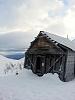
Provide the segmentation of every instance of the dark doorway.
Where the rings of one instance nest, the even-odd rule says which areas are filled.
[[[36,64],[36,72],[41,72],[42,62],[42,58],[41,57],[37,57]]]

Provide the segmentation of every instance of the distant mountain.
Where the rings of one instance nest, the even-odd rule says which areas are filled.
[[[11,32],[6,34],[0,35],[0,49],[15,49],[28,48],[29,45],[32,40],[33,40],[34,36],[33,34],[22,32]]]

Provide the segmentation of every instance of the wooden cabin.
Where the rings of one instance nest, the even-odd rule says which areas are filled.
[[[63,82],[69,81],[75,78],[75,49],[73,44],[69,39],[58,36],[47,32],[41,31],[40,32],[37,37],[36,37],[34,41],[32,41],[30,46],[26,52],[25,55],[25,59],[24,68],[31,69],[33,73],[39,75],[37,76],[42,76],[47,73],[57,73],[59,76],[60,80],[65,81]]]

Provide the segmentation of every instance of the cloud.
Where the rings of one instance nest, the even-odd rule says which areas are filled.
[[[20,48],[25,48],[29,47],[31,41],[34,39],[35,35],[35,34],[32,33],[32,34],[25,32],[27,33],[23,32],[19,32],[21,31],[17,32],[10,32],[6,34],[0,35],[0,49],[3,48],[4,49],[15,48],[19,49]]]
[[[35,27],[37,31],[38,30],[42,28],[44,28],[45,24],[44,26],[42,22],[41,24],[41,20],[47,19],[48,17],[48,20],[50,16],[56,16],[60,13],[63,8],[63,6],[64,6],[62,1],[56,0],[10,0],[4,1],[6,0],[0,0],[0,12],[2,16],[0,16],[0,31],[9,31],[16,30],[20,31],[18,30],[22,31],[20,30],[28,31],[35,30]]]
[[[68,36],[72,36],[70,37],[75,38],[75,7],[74,6],[70,9],[68,9],[66,14],[63,19],[63,20],[66,30],[65,32],[68,34],[70,35]]]
[[[6,29],[7,27],[7,31],[9,29],[11,29],[11,27],[14,28],[12,27],[16,25],[17,15],[17,8],[20,7],[20,4],[21,6],[24,0],[0,0],[0,26],[2,29]]]
[[[51,32],[57,34],[66,36],[68,33],[70,36],[71,37],[75,37],[75,33],[74,35],[75,29],[75,0],[0,0],[0,15],[1,13],[0,20],[0,34],[4,32],[5,34],[5,32],[9,32],[11,33],[13,31],[24,31],[30,33],[30,32],[32,33],[36,33],[40,31],[41,30],[43,30]]]
[[[48,19],[52,16],[57,16],[58,12],[59,14],[62,8],[63,10],[63,3],[57,0],[31,0],[31,2],[26,8],[25,4],[21,6],[18,10],[18,25],[23,25],[23,26],[27,25],[28,27],[29,29],[30,27],[30,30],[34,28],[38,29],[37,28],[37,27],[40,28],[44,28],[45,24],[44,26],[42,22],[41,24],[42,20],[45,21],[45,19]]]
[[[69,7],[71,7],[75,5],[75,0],[67,0]]]

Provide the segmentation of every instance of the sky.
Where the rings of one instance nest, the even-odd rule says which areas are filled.
[[[66,37],[67,37],[67,34],[70,39],[74,39],[75,37],[75,0],[0,0],[0,34],[10,33],[20,31],[21,33],[21,31],[26,33],[27,32],[31,37],[31,33],[33,35],[32,33],[36,33],[35,34],[42,30],[45,31],[59,35]]]

